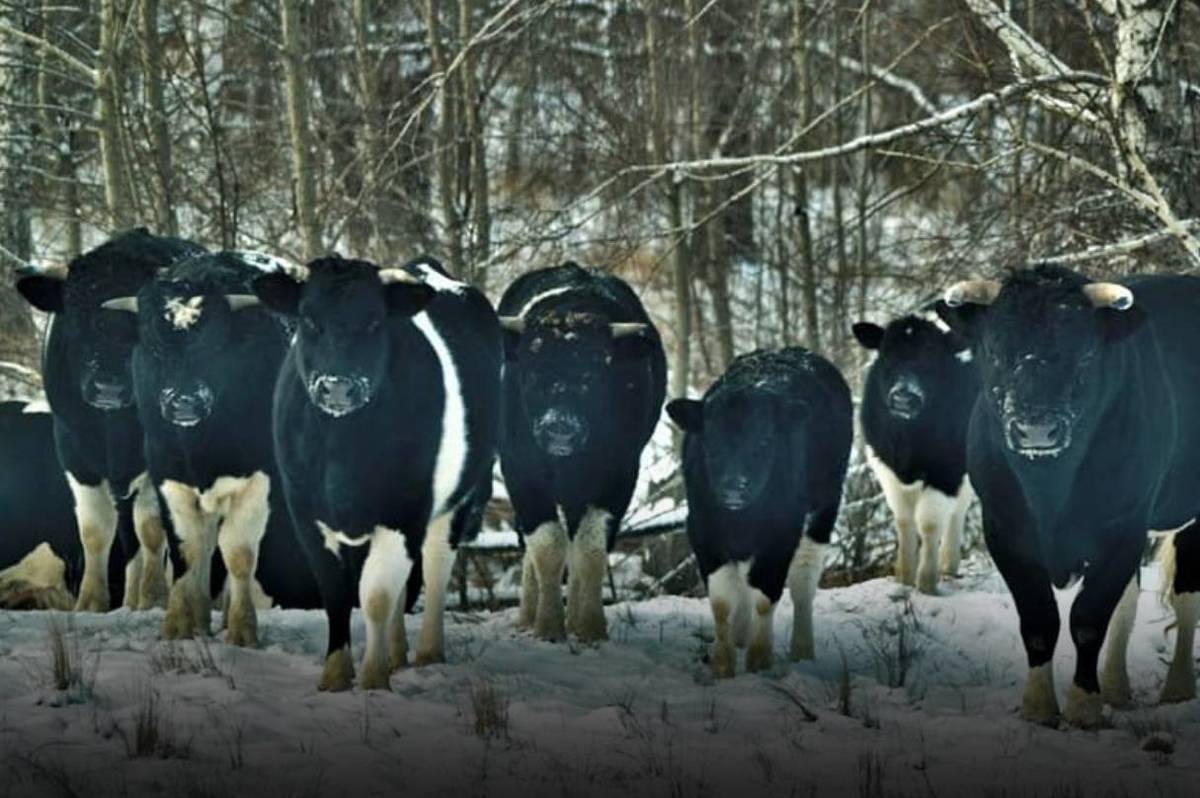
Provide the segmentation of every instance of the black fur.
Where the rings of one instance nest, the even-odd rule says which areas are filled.
[[[145,446],[150,475],[156,486],[169,479],[205,491],[221,477],[247,477],[261,470],[271,479],[271,517],[262,543],[256,576],[264,589],[280,606],[311,608],[321,605],[317,586],[301,554],[295,551],[274,460],[271,431],[272,393],[278,371],[287,350],[289,332],[282,319],[260,306],[231,311],[225,295],[253,295],[252,279],[263,272],[229,253],[203,254],[175,264],[142,287],[138,295],[139,339],[132,361],[138,412],[145,434]],[[168,317],[167,302],[203,297],[196,323],[177,330]],[[185,427],[170,420],[176,407],[166,397],[184,401],[199,395],[206,397],[208,406],[195,410],[204,417]]]
[[[72,510],[72,498],[54,452],[51,414],[41,412],[25,413],[26,402],[0,402],[0,539],[0,569],[14,565],[41,543],[46,541],[67,565],[67,586],[73,593],[77,589],[83,566],[82,551]]]
[[[964,361],[960,354],[968,345],[961,337],[939,328],[923,317],[908,315],[890,322],[885,329],[868,323],[855,324],[854,332],[861,344],[879,353],[867,371],[860,411],[863,436],[875,454],[905,485],[920,481],[951,497],[957,495],[966,473],[966,434],[971,411],[979,392],[979,378],[973,363]],[[889,409],[895,392],[913,386],[923,398],[915,415],[907,418]]]
[[[637,297],[626,283],[613,275],[569,263],[524,274],[505,291],[498,308],[501,317],[516,317],[524,311],[525,330],[520,334],[506,333],[507,365],[504,376],[504,435],[500,450],[501,467],[515,511],[517,531],[523,536],[557,518],[560,507],[567,522],[567,535],[572,540],[589,506],[609,512],[607,543],[610,549],[636,486],[641,451],[649,440],[659,419],[665,394],[666,366],[661,339]],[[575,430],[574,450],[557,456],[547,451],[545,437],[539,442],[539,423],[554,412]],[[647,325],[642,333],[614,339],[608,325],[621,322]],[[558,292],[534,302],[548,291]]]
[[[329,655],[349,645],[351,608],[357,599],[357,582],[369,547],[342,546],[338,557],[326,549],[317,521],[356,539],[378,526],[401,531],[416,571],[427,526],[434,511],[453,510],[452,546],[477,534],[481,507],[490,495],[499,414],[498,399],[502,349],[495,313],[479,291],[437,292],[425,285],[380,284],[376,265],[334,257],[312,261],[306,283],[280,273],[256,278],[255,291],[268,307],[299,318],[298,336],[286,355],[274,393],[274,445],[295,533],[317,579],[329,622]],[[469,452],[456,487],[442,508],[434,508],[431,486],[445,400],[441,368],[435,353],[411,317],[423,312],[442,336],[454,359],[464,396]],[[314,377],[329,376],[360,387],[326,396],[341,416],[332,415],[316,405]],[[441,267],[428,259],[420,261],[441,272]]]
[[[1051,661],[1060,624],[1051,585],[1065,585],[1073,574],[1085,578],[1071,611],[1070,626],[1077,653],[1074,683],[1088,694],[1098,692],[1097,657],[1111,616],[1126,585],[1137,573],[1148,530],[1178,528],[1200,515],[1200,495],[1195,486],[1200,467],[1200,366],[1195,354],[1200,345],[1200,278],[1178,276],[1137,277],[1121,280],[1135,295],[1130,309],[1094,308],[1081,292],[1088,279],[1063,268],[1044,266],[1010,275],[993,305],[943,309],[946,322],[971,340],[984,388],[973,410],[968,439],[968,465],[972,483],[982,502],[986,542],[1014,596],[1030,667]],[[1067,441],[1056,456],[1029,450],[1012,426],[1039,423],[1052,418],[1057,441]]]
[[[683,466],[688,502],[687,533],[705,579],[725,564],[750,561],[749,584],[776,603],[781,596],[792,560],[803,535],[820,544],[828,543],[839,510],[853,432],[853,413],[849,387],[831,362],[798,346],[777,351],[760,351],[738,357],[723,376],[709,388],[702,400],[673,400],[667,410],[686,431]]]
[[[31,273],[19,278],[17,288],[31,304],[55,314],[43,356],[44,388],[53,413],[55,447],[61,467],[83,485],[95,486],[107,480],[118,505],[119,524],[112,558],[117,566],[136,554],[139,545],[133,532],[129,497],[132,482],[146,470],[142,441],[143,435],[133,403],[130,357],[137,338],[136,322],[129,314],[100,308],[103,301],[133,294],[160,269],[177,260],[204,251],[197,244],[181,239],[156,236],[141,228],[121,234],[70,262],[65,280]],[[119,604],[123,579],[110,580],[110,604]]]

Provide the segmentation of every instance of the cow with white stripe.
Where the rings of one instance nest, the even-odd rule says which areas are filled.
[[[939,573],[946,576],[957,574],[964,521],[973,495],[966,474],[966,435],[970,414],[979,392],[979,380],[968,343],[957,335],[932,310],[895,319],[885,327],[867,322],[853,324],[853,333],[862,346],[878,353],[867,373],[859,412],[869,461],[893,515],[898,539],[895,573],[898,581],[928,594],[936,593]]]
[[[306,267],[256,277],[253,289],[265,306],[298,320],[298,331],[280,371],[274,398],[274,442],[282,484],[299,542],[318,581],[329,622],[328,648],[320,690],[349,690],[355,677],[350,651],[350,617],[356,591],[365,616],[367,640],[359,687],[386,690],[391,671],[406,664],[407,648],[404,619],[406,583],[415,562],[423,569],[426,600],[415,660],[418,665],[444,661],[443,618],[445,595],[457,544],[478,530],[479,508],[489,498],[500,414],[499,398],[502,346],[496,315],[483,294],[448,277],[435,260],[421,259],[395,269],[335,256],[314,260]]]
[[[231,252],[196,255],[161,271],[135,295],[105,301],[104,308],[137,314],[139,334],[131,363],[136,403],[144,434],[149,476],[162,494],[186,569],[172,587],[163,626],[164,639],[178,639],[209,633],[211,602],[211,561],[219,546],[227,577],[226,631],[229,643],[251,647],[257,644],[256,575],[261,545],[273,515],[285,516],[275,471],[271,434],[272,390],[291,335],[284,320],[259,305],[251,280],[273,264],[257,265],[262,256]],[[265,571],[266,592],[285,606],[313,606],[316,587],[304,561],[279,556]],[[292,540],[285,517],[274,522],[274,536]]]
[[[519,626],[532,626],[539,639],[562,640],[568,630],[584,643],[608,638],[601,593],[609,553],[637,482],[640,456],[660,416],[665,392],[665,357],[660,337],[637,297],[627,284],[613,275],[569,263],[524,274],[505,291],[499,306],[508,362],[504,377],[504,432],[499,459],[525,548]],[[564,619],[561,589],[564,567],[568,578],[567,609]]]
[[[16,288],[30,304],[54,315],[43,357],[44,388],[53,414],[55,447],[71,491],[85,564],[76,610],[105,611],[111,606],[108,577],[110,554],[119,532],[122,558],[128,560],[125,582],[125,605],[136,609],[165,604],[167,598],[166,541],[158,495],[147,474],[143,450],[143,433],[136,413],[130,361],[137,338],[136,321],[131,315],[102,307],[110,299],[135,294],[158,270],[179,259],[203,252],[202,247],[181,239],[156,236],[141,228],[121,234],[73,260],[64,272],[34,271],[23,273]]]

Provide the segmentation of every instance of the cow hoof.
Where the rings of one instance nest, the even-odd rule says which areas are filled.
[[[390,652],[389,657],[389,667],[392,672],[396,672],[404,669],[408,667],[407,656],[407,649],[399,652],[395,651]]]
[[[424,651],[418,650],[414,659],[414,665],[420,667],[444,663],[445,657],[443,651]]]
[[[364,663],[361,675],[359,681],[359,685],[362,690],[381,690],[390,691],[389,673],[385,669],[377,667],[371,663]]]
[[[227,623],[227,630],[226,642],[230,645],[247,648],[256,648],[258,644],[256,624],[236,623],[231,624]]]
[[[1057,727],[1060,719],[1060,712],[1054,692],[1052,683],[1046,684],[1044,680],[1036,678],[1031,675],[1024,693],[1020,715],[1023,720],[1051,727]]]
[[[917,588],[918,592],[927,595],[934,596],[938,595],[938,586],[937,579],[933,577],[923,577],[918,581]]]
[[[1083,729],[1096,729],[1105,725],[1105,720],[1103,714],[1103,700],[1100,692],[1090,693],[1073,684],[1068,693],[1067,704],[1063,715],[1065,720],[1072,726]]]
[[[599,618],[594,618],[589,621],[581,622],[575,632],[578,641],[585,644],[597,643],[609,640],[606,618],[601,614]]]
[[[769,646],[751,644],[746,653],[746,671],[750,673],[756,673],[768,670],[773,666],[773,653]]]
[[[1197,693],[1194,675],[1192,673],[1176,674],[1173,668],[1169,673],[1160,695],[1160,703],[1179,703],[1194,699]]]
[[[1102,675],[1100,681],[1100,691],[1103,702],[1116,709],[1126,709],[1133,705],[1132,690],[1126,673],[1119,676],[1112,676]]]
[[[794,662],[805,661],[810,661],[815,659],[815,654],[814,647],[811,641],[801,642],[794,640],[791,645],[789,654],[790,660]]]
[[[566,635],[565,623],[563,617],[560,613],[557,617],[552,616],[548,617],[544,615],[539,617],[535,625],[535,636],[539,639],[549,642],[559,642],[565,639]]]
[[[195,637],[197,632],[193,615],[186,606],[181,606],[180,602],[173,602],[168,608],[163,620],[161,635],[162,639],[169,640],[191,639]]]
[[[93,612],[100,613],[107,612],[109,608],[109,598],[106,590],[101,590],[93,586],[82,587],[74,608],[76,612]]]
[[[736,665],[736,651],[731,645],[714,645],[711,658],[711,666],[714,677],[721,679],[731,678],[735,675]]]
[[[319,691],[338,692],[350,690],[353,684],[354,670],[349,650],[344,648],[329,655],[326,659],[321,679],[318,686]]]

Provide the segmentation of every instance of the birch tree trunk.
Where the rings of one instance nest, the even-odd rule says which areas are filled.
[[[158,27],[158,0],[139,0],[140,51],[143,76],[145,112],[153,150],[156,189],[153,193],[156,225],[156,231],[162,234],[177,235],[177,227],[174,203],[171,142],[163,96],[163,79]]]
[[[118,14],[115,0],[100,0],[100,31],[95,76],[98,101],[97,124],[99,131],[105,190],[105,204],[110,224],[117,230],[129,228],[135,221],[125,169],[121,136],[117,46],[117,32]]]
[[[473,0],[459,0],[459,39],[465,49],[461,67],[466,133],[468,141],[469,171],[468,183],[470,187],[472,236],[469,263],[465,265],[465,274],[469,282],[482,290],[485,286],[486,275],[483,270],[491,252],[491,226],[488,169],[481,109],[483,100],[477,87],[477,60],[474,48],[468,47],[472,37]]]
[[[362,163],[361,174],[361,189],[368,228],[368,249],[372,240],[376,249],[370,252],[378,263],[383,256],[381,235],[385,227],[383,217],[383,205],[379,187],[379,175],[383,165],[383,135],[378,104],[377,84],[374,64],[370,56],[367,26],[367,0],[352,0],[351,10],[359,102],[363,130],[358,139],[359,156]]]
[[[312,259],[321,254],[323,247],[315,215],[316,190],[310,145],[311,136],[308,103],[308,84],[299,35],[298,0],[280,0],[279,5],[283,38],[284,66],[292,157],[296,213],[305,259]]]
[[[795,196],[796,231],[799,245],[802,277],[803,307],[805,323],[805,344],[810,350],[823,352],[818,299],[818,277],[814,254],[807,168],[801,165],[794,167],[793,189]],[[804,130],[812,120],[815,105],[812,82],[810,78],[810,63],[806,29],[809,21],[805,0],[795,0],[793,8],[794,40],[794,67],[798,96],[798,113],[796,124],[798,130]]]
[[[425,16],[432,72],[436,77],[438,90],[437,132],[433,143],[435,168],[434,175],[440,210],[442,238],[452,270],[461,269],[464,261],[462,234],[462,219],[456,204],[456,180],[457,144],[456,117],[451,76],[447,75],[448,62],[442,42],[440,28],[439,0],[425,0]]]

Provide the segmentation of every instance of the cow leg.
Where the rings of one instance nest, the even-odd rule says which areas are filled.
[[[144,473],[134,482],[133,527],[140,546],[133,562],[137,562],[139,573],[127,575],[127,579],[132,579],[134,591],[135,608],[141,610],[166,606],[168,595],[165,565],[167,558],[166,537],[157,492],[148,474]],[[131,584],[127,581],[127,592]]]
[[[1193,650],[1196,623],[1200,618],[1200,525],[1194,522],[1175,535],[1165,544],[1174,546],[1174,572],[1170,575],[1172,600],[1175,615],[1176,645],[1174,655],[1160,697],[1160,702],[1167,703],[1186,701],[1196,697],[1196,681]]]
[[[1114,612],[1131,579],[1135,579],[1144,545],[1144,530],[1138,530],[1137,534],[1130,534],[1110,545],[1105,560],[1090,565],[1081,589],[1073,604],[1070,615],[1070,631],[1076,650],[1076,665],[1073,683],[1069,691],[1064,717],[1072,725],[1085,728],[1095,728],[1103,723],[1103,701],[1101,697],[1097,669],[1100,649]]]
[[[140,547],[128,560],[125,567],[125,579],[122,603],[123,607],[132,610],[138,610],[140,602],[141,584],[143,573],[143,553]]]
[[[868,460],[884,493],[885,500],[893,516],[897,534],[897,557],[895,567],[895,578],[900,584],[913,585],[915,581],[917,548],[916,527],[915,515],[920,492],[919,484],[909,485],[902,483],[892,470],[878,458],[871,456]]]
[[[450,544],[452,514],[447,513],[432,521],[428,527],[421,550],[423,574],[425,586],[425,603],[414,662],[418,666],[445,662],[444,629],[444,613],[448,586],[456,555]]]
[[[389,667],[392,672],[406,667],[408,647],[405,619],[405,612],[407,601],[407,584],[401,586],[401,590],[391,617],[391,621],[389,625]]]
[[[565,628],[561,586],[568,545],[567,536],[562,526],[556,521],[548,521],[538,526],[526,539],[526,557],[532,557],[538,588],[535,627],[535,637],[553,642],[562,640],[565,636]]]
[[[791,562],[788,574],[788,585],[794,607],[793,629],[789,655],[793,661],[812,660],[816,656],[813,632],[813,603],[823,568],[827,544],[818,543],[804,535]]]
[[[749,587],[747,583],[747,565],[730,562],[723,565],[709,575],[707,585],[714,622],[714,641],[710,661],[714,676],[718,678],[732,678],[736,671],[736,650],[731,620],[739,611],[739,605],[750,602]]]
[[[945,531],[945,536],[942,541],[939,557],[939,571],[941,575],[953,577],[958,575],[961,563],[961,548],[966,518],[974,494],[970,486],[969,480],[965,475],[955,500],[955,506],[950,522]]]
[[[517,623],[518,628],[524,629],[532,627],[536,623],[539,590],[533,558],[527,546],[524,552],[522,560],[522,578],[519,613]]]
[[[218,517],[205,513],[200,505],[199,497],[192,487],[167,479],[161,486],[161,494],[167,506],[187,569],[171,587],[162,629],[163,639],[183,639],[210,634],[211,592],[210,583],[211,563],[216,547]]]
[[[1126,587],[1108,627],[1107,634],[1107,647],[1104,667],[1100,677],[1100,691],[1104,702],[1116,708],[1123,708],[1129,706],[1133,699],[1127,669],[1126,657],[1129,640],[1135,623],[1139,593],[1139,580],[1136,575]]]
[[[1052,660],[1060,629],[1060,617],[1048,573],[1036,559],[1024,556],[1014,548],[1015,537],[1009,529],[997,529],[984,513],[985,535],[989,550],[1014,599],[1020,623],[1020,632],[1026,652],[1029,669],[1020,714],[1023,719],[1050,726],[1057,725],[1060,713],[1055,691]]]
[[[116,503],[106,480],[92,486],[81,484],[68,472],[66,476],[74,501],[74,509],[84,556],[84,569],[75,610],[82,612],[106,612],[110,604],[108,578],[109,559],[115,538],[118,519]]]
[[[612,516],[607,511],[590,506],[580,522],[574,539],[570,544],[571,563],[568,572],[568,617],[571,621],[571,630],[581,642],[592,643],[608,639],[607,624],[602,602],[603,584],[607,569],[608,534]]]
[[[939,568],[939,548],[946,531],[952,524],[952,520],[956,506],[956,499],[946,495],[935,489],[927,488],[921,492],[915,515],[921,539],[920,560],[917,575],[917,588],[922,593],[936,596]]]
[[[269,499],[271,480],[264,472],[255,472],[234,494],[223,500],[223,518],[217,540],[227,572],[228,601],[225,616],[228,643],[239,646],[257,647],[257,617],[255,601],[255,574],[261,542],[266,530],[270,510]]]
[[[404,537],[395,530],[377,527],[372,536],[369,551],[359,579],[359,599],[363,612],[366,630],[366,647],[359,684],[362,689],[390,689],[389,678],[391,670],[390,655],[390,632],[393,618],[402,599],[412,562],[408,554]],[[331,664],[327,661],[326,668],[327,674]],[[343,689],[338,686],[322,689]]]

